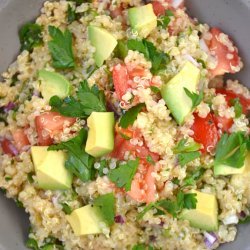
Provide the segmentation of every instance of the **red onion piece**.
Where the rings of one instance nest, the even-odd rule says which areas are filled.
[[[115,216],[115,223],[124,224],[125,222],[124,218],[120,215],[116,215],[118,216]]]
[[[5,113],[7,113],[11,110],[12,110],[16,107],[15,103],[11,102],[9,102],[6,106],[5,105],[3,109]]]
[[[211,232],[209,233],[205,232],[204,234],[205,238],[204,237],[204,242],[207,247],[208,248],[212,248],[212,247],[214,244],[218,239],[215,233]]]

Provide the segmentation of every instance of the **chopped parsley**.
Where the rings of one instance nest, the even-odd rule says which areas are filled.
[[[139,113],[145,106],[144,102],[139,104],[129,109],[121,118],[119,124],[120,127],[125,128],[129,127],[129,125],[133,125],[133,124],[137,117]]]
[[[76,13],[74,8],[69,4],[68,3],[67,15],[69,24],[70,23],[71,23],[76,20],[77,16],[76,18]]]
[[[161,51],[158,51],[154,44],[150,42],[145,39],[140,40],[132,39],[130,40],[128,40],[127,45],[129,50],[132,50],[137,51],[143,54],[147,60],[151,61],[152,65],[151,70],[152,74],[156,74],[163,70],[165,70],[166,66],[170,61],[170,58],[168,54]]]
[[[188,142],[188,140],[186,139],[182,139],[173,150],[173,152],[177,154],[178,160],[181,166],[183,166],[188,163],[200,157],[201,153],[198,151],[200,148],[200,144],[199,144],[195,142]]]
[[[170,10],[166,10],[165,13],[165,15],[160,16],[158,20],[157,21],[157,26],[160,27],[164,28],[165,29],[169,24],[171,20],[171,16],[174,16],[173,12]]]
[[[64,213],[68,215],[72,213],[73,210],[72,209],[67,203],[62,203],[61,206],[62,204],[62,209]]]
[[[116,186],[120,188],[124,188],[126,191],[130,191],[133,178],[137,170],[139,164],[139,160],[138,158],[135,160],[131,160],[129,161],[125,164],[121,164],[115,169],[110,170],[108,174],[109,179],[116,184]]]
[[[246,216],[246,217],[239,220],[239,224],[245,224],[250,222],[250,215],[248,216]]]
[[[215,158],[215,165],[224,165],[236,168],[240,168],[243,167],[247,151],[247,141],[248,141],[243,132],[235,132],[231,134],[230,135],[225,133],[221,136],[220,140],[217,145],[216,149]]]
[[[148,155],[146,158],[147,162],[153,165],[155,165],[155,161],[153,159],[151,155]]]
[[[150,245],[148,246],[144,244],[136,244],[138,245],[134,245],[132,249],[133,250],[153,250],[155,249],[151,246]]]
[[[183,186],[181,187],[191,186],[195,184],[197,180],[199,180],[201,178],[205,171],[205,169],[201,167],[199,167],[196,169],[184,178],[183,182]]]
[[[204,94],[203,89],[198,93],[200,94],[194,93],[196,92],[191,92],[186,88],[184,88],[184,90],[187,96],[191,99],[192,103],[192,107],[193,109],[199,105],[203,99],[204,98]]]
[[[49,26],[49,33],[52,39],[52,40],[48,42],[49,51],[50,51],[52,57],[53,63],[52,62],[53,67],[60,69],[67,69],[74,68],[75,66],[75,61],[73,53],[72,42],[72,35],[70,31],[66,29],[64,33],[58,28],[57,28],[53,26]]]
[[[93,204],[100,209],[102,216],[106,223],[110,226],[113,224],[114,224],[115,210],[115,198],[113,193],[107,193],[109,194],[102,195],[100,196],[95,199]]]
[[[92,179],[95,173],[93,168],[94,158],[85,152],[84,150],[87,138],[87,132],[85,129],[81,129],[78,135],[72,139],[69,139],[71,140],[65,142],[61,142],[60,144],[50,146],[47,150],[66,150],[68,154],[68,157],[65,163],[66,168],[80,179],[85,182]]]
[[[87,117],[93,112],[105,112],[106,108],[104,92],[98,89],[99,88],[95,85],[90,88],[86,80],[81,83],[77,93],[77,97],[69,96],[62,100],[57,96],[52,96],[49,103],[52,108],[57,111],[61,114],[65,116],[74,117],[86,118]]]
[[[195,209],[197,201],[195,193],[184,193],[183,191],[179,191],[177,194],[176,199],[172,200],[168,199],[157,201],[159,202],[151,203],[145,207],[143,211],[138,214],[137,218],[140,219],[150,210],[154,208],[157,210],[156,216],[157,215],[161,215],[167,213],[171,214],[173,217],[177,217],[183,209]]]
[[[33,23],[25,23],[27,24],[23,25],[19,31],[19,37],[21,45],[21,51],[26,50],[30,52],[32,52],[33,48],[37,47],[43,44],[42,33],[42,28],[40,25]]]
[[[235,118],[238,118],[242,115],[243,109],[241,104],[239,98],[234,98],[236,99],[232,99],[231,102],[231,103],[234,107],[235,114]]]
[[[116,47],[114,51],[114,56],[120,59],[124,60],[125,56],[126,57],[128,53],[128,48],[126,42],[122,40],[118,40],[117,46]]]
[[[151,91],[156,94],[160,93],[161,90],[159,88],[155,86],[150,86]]]

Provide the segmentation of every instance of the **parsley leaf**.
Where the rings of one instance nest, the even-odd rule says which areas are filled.
[[[147,162],[153,165],[155,165],[155,161],[153,159],[151,155],[148,155],[146,158]]]
[[[231,100],[231,104],[234,105],[235,117],[238,118],[241,116],[243,111],[242,106],[240,102],[239,98],[236,98]]]
[[[94,85],[92,88],[89,87],[87,81],[83,81],[81,84],[77,93],[77,98],[70,96],[62,100],[57,96],[52,96],[49,103],[52,108],[57,111],[61,114],[65,116],[74,117],[86,118],[87,117],[94,111],[99,112],[105,112],[106,110],[105,99],[104,92],[99,90],[97,86]]]
[[[71,140],[65,142],[61,142],[60,144],[49,146],[48,150],[67,150],[68,154],[68,157],[65,163],[65,167],[80,179],[85,182],[91,179],[92,179],[94,172],[93,166],[94,160],[94,158],[86,153],[84,150],[87,138],[87,132],[85,129],[81,129],[78,135],[72,139],[69,139]]]
[[[156,208],[159,212],[159,210],[165,213],[167,213],[166,212],[170,214],[174,217],[177,217],[183,209],[195,209],[196,207],[197,200],[196,198],[197,194],[193,193],[183,193],[183,191],[179,191],[177,194],[176,199],[174,200],[167,199],[158,201],[159,202],[151,203],[144,208],[143,211],[140,212],[137,217],[139,219],[143,218],[143,217],[147,212],[153,208]],[[157,215],[161,215],[162,213],[157,212],[156,216]]]
[[[49,26],[49,33],[52,39],[52,40],[48,42],[49,51],[50,51],[53,61],[53,66],[56,68],[61,69],[65,69],[74,68],[75,66],[72,44],[72,35],[70,31],[66,29],[64,33],[58,28],[57,28],[53,26]]]
[[[69,4],[68,3],[67,15],[69,24],[70,23],[71,23],[76,20],[76,15],[75,11],[71,5]]]
[[[244,218],[240,219],[239,224],[245,224],[250,222],[250,215]]]
[[[126,43],[124,42],[126,41],[120,40],[119,39],[116,47],[114,51],[114,56],[120,59],[125,60],[123,59],[127,56],[128,52],[128,48]]]
[[[176,147],[173,150],[174,153],[176,153],[191,152],[199,150],[201,146],[199,143],[193,142],[188,142],[188,140],[187,139],[183,139],[181,140],[180,140]]]
[[[129,161],[125,164],[120,164],[118,168],[110,170],[108,174],[109,179],[116,184],[117,187],[121,188],[125,188],[126,191],[130,191],[133,178],[137,170],[139,164],[139,160],[138,158],[135,160],[131,160]]]
[[[215,160],[215,165],[225,165],[236,168],[241,168],[244,164],[245,159],[247,150],[247,140],[243,132],[236,132],[229,135],[228,134],[224,134],[222,135],[220,140],[217,145],[216,149]]]
[[[35,250],[39,250],[38,244],[36,240],[32,238],[29,238],[26,242],[26,246],[31,249]]]
[[[134,245],[132,249],[133,250],[153,250],[155,249],[151,246],[150,245],[148,246],[144,244],[136,244],[138,245]]]
[[[130,39],[132,40],[128,40],[127,46],[128,44],[128,49],[136,51],[138,51],[143,54],[147,60],[151,61],[152,65],[151,70],[152,74],[156,74],[165,69],[167,64],[170,62],[170,58],[169,55],[161,51],[158,51],[157,49],[152,42],[150,42],[145,39],[140,40]]]
[[[139,104],[129,109],[121,118],[119,124],[119,126],[123,128],[127,128],[129,125],[133,125],[134,121],[135,121],[139,113],[145,106],[144,102]]]
[[[156,94],[160,93],[161,90],[159,88],[155,86],[150,86],[151,91]]]
[[[30,52],[34,49],[32,48],[42,45],[43,41],[42,36],[42,28],[40,25],[33,23],[28,23],[21,27],[21,28],[19,32],[19,37],[21,45],[21,51],[26,50]]]
[[[199,180],[204,173],[205,171],[205,169],[201,167],[198,168],[194,170],[194,171],[184,178],[183,182],[183,186],[181,187],[191,186],[195,184],[195,181]]]
[[[170,23],[171,19],[171,18],[169,17],[174,16],[173,12],[169,10],[166,10],[165,13],[165,15],[160,16],[158,20],[157,19],[157,24],[158,28],[159,26],[165,29],[168,25]]]
[[[63,203],[61,204],[62,206],[62,210],[63,210],[65,214],[71,214],[73,210],[72,209],[67,203]]]
[[[201,156],[201,153],[198,151],[194,151],[196,152],[192,152],[182,153],[178,154],[178,160],[181,166],[183,166]]]
[[[98,197],[94,200],[94,206],[99,207],[100,210],[103,218],[108,225],[110,226],[114,223],[115,211],[115,198],[113,193],[107,193],[109,194],[102,195]]]
[[[203,99],[204,95],[203,88],[199,93],[199,94],[192,92],[191,92],[186,88],[184,88],[184,90],[187,96],[191,99],[192,103],[192,107],[193,109],[199,105]]]

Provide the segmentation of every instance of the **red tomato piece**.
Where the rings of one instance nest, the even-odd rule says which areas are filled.
[[[24,147],[30,145],[30,143],[26,134],[25,135],[25,130],[23,128],[19,128],[12,132],[12,136],[13,136],[14,143],[19,152],[21,152],[23,149],[24,151]]]
[[[200,151],[204,152],[211,152],[211,150],[215,148],[219,139],[219,133],[214,120],[213,116],[210,112],[205,119],[200,117],[199,117],[197,113],[194,113],[194,123],[192,127],[193,132],[194,130],[194,135],[192,136],[195,141],[203,145],[204,148]]]
[[[211,76],[214,77],[218,75],[223,75],[226,73],[234,73],[239,71],[240,62],[241,62],[240,58],[238,55],[238,50],[234,45],[231,39],[217,28],[212,28],[210,31],[212,38],[211,40],[206,41],[210,51],[212,55],[216,57],[217,61],[217,64],[215,68],[210,70]]]
[[[156,198],[156,195],[155,179],[152,175],[154,171],[154,167],[146,164],[147,165],[140,165],[137,174],[135,175],[131,185],[131,190],[127,193],[130,197],[138,202],[145,202],[147,203],[154,202]]]
[[[214,115],[213,118],[214,116],[214,120],[218,129],[221,129],[222,132],[226,132],[228,133],[230,128],[232,127],[233,123],[233,119],[231,118],[222,117],[218,115]]]
[[[10,155],[10,156],[14,156],[18,155],[18,151],[16,147],[13,145],[11,141],[5,138],[5,140],[4,138],[1,142],[1,146],[4,153]]]
[[[76,119],[74,118],[61,116],[59,113],[55,112],[47,112],[40,115],[35,118],[35,125],[38,136],[38,144],[42,146],[47,146],[52,144],[53,143],[53,139],[52,139],[54,135],[59,133],[63,130],[64,126],[69,127],[75,123]]]
[[[224,95],[227,102],[229,106],[233,106],[232,105],[231,101],[234,99],[238,98],[240,103],[241,103],[243,112],[245,115],[250,109],[250,99],[248,99],[241,95],[234,93],[233,91],[221,88],[215,90],[217,94],[222,94]]]
[[[122,96],[126,93],[129,86],[128,82],[129,78],[128,72],[126,66],[121,64],[117,64],[113,69],[113,80],[115,91],[119,100],[122,100]]]
[[[164,6],[158,1],[153,1],[152,3],[154,12],[156,16],[160,16],[165,15],[165,10],[166,10]]]

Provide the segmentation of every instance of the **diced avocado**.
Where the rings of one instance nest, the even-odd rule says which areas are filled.
[[[73,211],[70,215],[66,215],[66,219],[70,224],[76,236],[91,234],[97,234],[102,232],[102,229],[101,224],[104,224],[100,211],[100,209],[91,205],[87,205],[85,206],[80,208]]]
[[[38,72],[38,76],[41,84],[40,87],[42,96],[43,96],[46,101],[49,101],[52,96],[56,95],[60,97],[60,98],[64,98],[68,96],[70,94],[71,90],[71,86],[69,82],[64,76],[60,74],[55,72],[51,72],[43,69]]]
[[[114,125],[115,121],[113,112],[92,112],[92,113],[87,120],[87,124],[89,128],[88,136],[85,151],[89,154],[95,157],[100,157],[109,153],[113,150],[114,146]]]
[[[133,29],[138,32],[139,36],[143,37],[144,38],[148,36],[152,30],[156,28],[157,26],[157,17],[154,12],[152,4],[148,4],[143,6],[137,7],[135,7],[128,9],[128,19],[130,24],[132,28]]]
[[[191,99],[187,95],[184,89],[185,88],[192,92],[196,92],[200,77],[200,70],[191,63],[187,61],[184,66],[178,74],[174,76],[171,80],[162,86],[161,93],[163,98],[176,121],[179,125],[183,124],[187,115],[192,111],[192,103]]]
[[[117,44],[117,41],[114,36],[107,31],[105,29],[94,26],[88,26],[88,37],[91,43],[95,48],[95,52],[94,56],[95,62],[98,67],[102,66],[103,62],[109,57],[115,48]]]
[[[246,172],[246,171],[250,171],[250,153],[248,153],[245,160],[244,165],[240,168],[235,168],[230,166],[217,164],[214,165],[214,174],[215,176],[222,175],[226,176],[227,175],[242,174]]]
[[[184,209],[180,215],[180,219],[187,220],[188,220],[191,226],[194,227],[202,229],[208,231],[217,231],[218,229],[218,208],[217,201],[215,195],[203,193],[198,191],[192,191],[192,192],[197,194],[196,199],[197,197],[196,209]]]
[[[66,154],[62,151],[47,151],[48,147],[44,146],[31,146],[31,153],[39,187],[46,190],[63,190],[71,188],[72,180],[72,174],[66,169],[64,165],[67,158]]]

